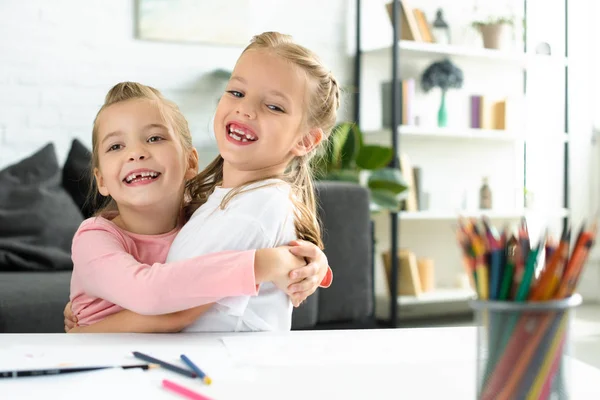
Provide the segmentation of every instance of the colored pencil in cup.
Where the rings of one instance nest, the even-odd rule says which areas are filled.
[[[162,379],[162,387],[191,400],[211,400],[211,398],[197,392],[191,390],[185,387],[167,379]]]
[[[181,354],[180,357],[184,363],[196,373],[200,379],[204,381],[204,383],[210,385],[212,382],[211,378],[206,375],[201,369],[186,356],[183,354]]]
[[[141,359],[150,363],[156,364],[163,368],[171,371],[191,378],[195,378],[197,377],[196,373],[166,362],[136,351],[134,351],[133,354],[135,357]]]

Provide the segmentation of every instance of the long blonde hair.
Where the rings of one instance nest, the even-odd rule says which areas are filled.
[[[266,32],[254,37],[249,45],[245,48],[244,52],[253,49],[262,49],[270,51],[295,65],[305,72],[310,84],[307,94],[305,124],[310,128],[319,128],[323,131],[324,137],[322,143],[328,138],[335,124],[340,101],[340,92],[336,79],[313,52],[293,42],[291,36],[275,32]],[[289,183],[292,190],[291,200],[294,204],[295,214],[295,228],[299,239],[310,241],[322,249],[323,245],[320,226],[317,216],[316,203],[310,163],[316,149],[301,157],[297,157],[291,162],[283,176],[262,178],[280,178]],[[199,207],[204,204],[216,187],[222,183],[223,175],[223,159],[220,155],[193,179],[188,181],[187,188],[191,199],[185,211],[188,218]],[[221,207],[225,207],[228,201],[242,190],[253,181],[232,190],[223,200]]]
[[[135,82],[121,82],[112,87],[107,94],[104,102],[97,114],[94,120],[92,135],[92,149],[91,166],[90,171],[94,172],[95,168],[99,168],[99,160],[98,119],[103,110],[116,103],[122,102],[134,99],[141,99],[155,102],[163,119],[172,126],[175,132],[177,133],[183,147],[187,151],[193,149],[192,138],[187,121],[176,104],[163,96],[160,91],[152,87]],[[107,196],[100,204],[96,204],[98,189],[97,184],[92,172],[89,199],[93,208],[98,210],[94,215],[98,215],[108,211],[117,211],[117,205],[111,196]]]

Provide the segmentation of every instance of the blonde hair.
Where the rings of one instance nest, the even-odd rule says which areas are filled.
[[[318,57],[312,52],[304,47],[293,42],[291,36],[275,32],[265,32],[253,38],[242,54],[249,50],[258,49],[270,51],[298,67],[305,73],[309,82],[306,103],[306,109],[305,124],[310,128],[320,128],[323,132],[324,137],[322,143],[328,138],[335,124],[340,101],[340,91],[336,80],[329,70],[325,68]],[[297,157],[291,162],[283,176],[270,178],[280,178],[289,183],[292,189],[291,201],[293,202],[295,211],[295,228],[299,239],[310,241],[322,249],[321,228],[317,217],[316,202],[310,164],[310,160],[316,152],[314,150],[302,157]],[[223,158],[219,156],[193,179],[188,182],[187,186],[191,199],[185,213],[188,217],[199,207],[204,204],[216,187],[222,183],[223,175]],[[229,192],[220,207],[225,207],[229,200],[254,181],[241,186]]]
[[[92,171],[89,199],[93,208],[98,210],[94,215],[98,215],[108,211],[117,211],[117,206],[112,197],[108,196],[99,204],[96,203],[98,190],[97,183],[93,175],[94,168],[99,168],[99,155],[98,122],[99,117],[103,110],[114,104],[135,99],[147,100],[157,103],[161,117],[175,130],[185,151],[193,149],[192,138],[187,121],[176,104],[163,96],[160,91],[152,87],[135,82],[121,82],[112,87],[105,97],[104,103],[98,112],[94,120],[92,135],[92,149],[91,166],[90,171]]]

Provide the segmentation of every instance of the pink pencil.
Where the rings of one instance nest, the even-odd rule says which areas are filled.
[[[169,380],[163,378],[162,382],[162,386],[166,389],[170,390],[180,395],[189,399],[196,400],[213,400],[206,396],[199,393],[193,391],[187,388]]]

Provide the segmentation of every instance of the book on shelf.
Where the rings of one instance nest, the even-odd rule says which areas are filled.
[[[398,20],[400,24],[399,39],[421,42],[423,41],[416,16],[411,7],[407,5],[407,0],[401,0],[399,3],[399,10],[400,14]],[[391,2],[386,4],[386,8],[391,24],[393,20],[393,3]]]
[[[399,123],[403,125],[414,125],[415,119],[415,113],[414,108],[416,92],[416,82],[414,78],[409,78],[398,81],[398,90],[401,95],[399,96],[400,104],[398,105],[399,115]],[[391,82],[383,82],[381,86],[382,100],[382,126],[389,129],[392,125],[392,113],[391,96],[392,86]]]
[[[430,26],[423,11],[417,8],[414,8],[413,11],[419,30],[423,42],[431,43],[435,42]]]
[[[400,168],[402,175],[408,186],[406,190],[407,194],[406,199],[402,203],[402,207],[403,211],[419,211],[417,193],[417,188],[415,182],[415,177],[413,167],[407,154],[401,153],[399,157]]]
[[[507,124],[507,98],[498,98],[482,95],[472,95],[470,105],[470,114],[471,128],[478,129],[501,130],[506,130]]]

